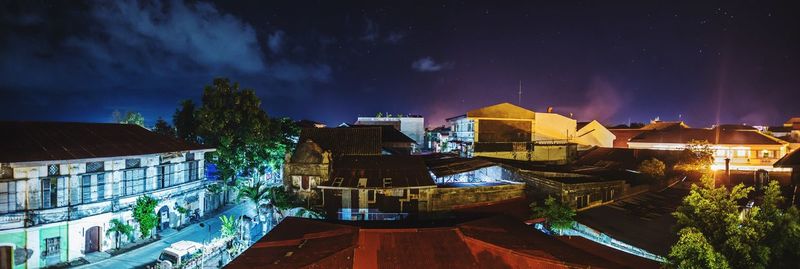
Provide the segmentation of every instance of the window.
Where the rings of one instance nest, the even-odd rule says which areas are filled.
[[[141,159],[137,158],[135,159],[126,159],[125,162],[125,167],[126,169],[139,168],[141,165]]]
[[[190,161],[186,163],[186,168],[185,172],[186,182],[194,181],[199,179],[198,172],[198,162],[196,161]]]
[[[51,238],[46,238],[45,241],[45,248],[43,252],[43,256],[49,256],[60,255],[60,237],[53,237]]]
[[[0,182],[0,213],[6,213],[13,212],[19,209],[16,200],[16,182]]]
[[[369,179],[365,178],[359,178],[358,185],[359,188],[365,188],[367,185],[367,180]]]
[[[142,193],[144,191],[145,179],[145,173],[144,169],[141,168],[137,169],[132,169],[123,171],[124,195],[130,195]]]
[[[157,167],[157,171],[156,188],[163,188],[168,187],[179,184],[179,179],[175,177],[174,170],[174,165],[168,164],[162,165]]]
[[[762,158],[771,158],[772,156],[771,151],[767,150],[762,150]]]
[[[392,185],[392,179],[390,178],[383,178],[383,187],[386,188],[390,188]]]
[[[58,180],[55,178],[44,178],[41,182],[41,194],[42,208],[50,208],[58,206]]]
[[[92,196],[91,185],[92,187],[91,175],[84,175],[81,177],[81,181],[82,203],[87,203],[92,202]]]
[[[338,177],[334,179],[333,186],[340,187],[341,187],[343,180],[343,178],[342,177]]]
[[[738,157],[746,157],[747,155],[747,150],[740,149],[736,151],[737,158]]]
[[[97,179],[97,192],[96,190],[97,196],[97,200],[104,200],[105,198],[105,174],[101,173],[96,175]]]

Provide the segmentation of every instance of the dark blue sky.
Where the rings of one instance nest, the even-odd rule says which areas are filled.
[[[169,120],[180,99],[199,99],[203,86],[222,75],[256,90],[263,99],[263,108],[271,115],[316,120],[334,124],[377,112],[423,114],[429,124],[441,124],[444,118],[464,113],[468,109],[505,101],[516,102],[519,80],[523,85],[522,105],[541,112],[552,105],[558,113],[573,113],[578,120],[597,119],[606,124],[648,120],[657,117],[666,120],[682,119],[694,126],[707,126],[719,120],[726,123],[779,124],[791,116],[800,116],[800,13],[797,2],[702,2],[586,1],[567,3],[475,3],[426,1],[417,3],[383,2],[344,3],[339,1],[257,1],[241,2],[168,1],[163,3],[124,1],[99,2],[3,1],[0,14],[0,119],[110,122],[112,111],[140,111],[150,124],[161,116]]]

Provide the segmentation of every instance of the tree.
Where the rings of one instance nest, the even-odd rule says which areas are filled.
[[[766,226],[752,217],[759,214],[759,207],[753,207],[746,211],[740,211],[738,202],[746,197],[754,189],[740,184],[734,187],[730,191],[724,186],[716,187],[713,177],[706,174],[701,178],[702,186],[693,184],[690,193],[684,199],[682,203],[673,214],[677,220],[677,227],[681,236],[694,237],[685,239],[696,242],[696,233],[702,234],[712,248],[723,256],[731,268],[763,268],[767,264],[769,248],[759,243],[764,238]],[[691,262],[691,256],[675,255],[673,262],[677,264]],[[677,253],[681,253],[681,246],[676,244],[672,249]],[[685,232],[684,229],[693,229]]]
[[[232,216],[227,216],[223,215],[219,217],[221,221],[221,226],[220,230],[223,237],[231,237],[236,235],[236,233],[238,226],[238,222],[236,218]]]
[[[257,177],[261,170],[266,167],[268,161],[274,145],[270,140],[275,138],[270,137],[270,121],[267,115],[260,107],[261,102],[252,89],[240,90],[237,82],[232,84],[228,79],[219,78],[214,80],[213,84],[205,88],[202,99],[203,103],[197,114],[199,124],[198,133],[205,144],[215,147],[217,151],[210,153],[210,161],[215,164],[220,178],[230,185],[236,185],[237,176],[244,172]]]
[[[785,198],[781,196],[780,186],[777,181],[770,181],[765,190],[762,204],[755,216],[756,221],[763,224],[763,228],[766,234],[762,244],[770,248],[769,255],[770,253],[768,268],[794,268],[791,266],[796,266],[796,261],[800,260],[800,248],[796,247],[800,239],[800,214],[796,207],[792,206],[785,210],[781,210],[779,206]]]
[[[532,218],[546,218],[545,222],[551,230],[558,232],[573,227],[574,221],[575,211],[567,205],[560,202],[551,196],[548,196],[544,202],[544,206],[540,206],[535,202],[529,205],[532,211]]]
[[[133,241],[135,239],[133,233],[134,228],[130,225],[125,223],[118,219],[113,219],[109,222],[110,226],[106,231],[106,236],[113,233],[115,236],[116,249],[119,249],[120,245],[120,239],[121,235],[125,235],[129,241]]]
[[[708,141],[691,140],[683,151],[681,155],[679,163],[676,165],[676,169],[691,171],[698,171],[705,172],[710,170],[711,166],[714,162],[713,152]]]
[[[197,109],[193,101],[189,99],[181,101],[179,109],[178,107],[173,115],[173,123],[175,126],[177,138],[190,143],[198,143],[199,141],[197,133],[199,127],[199,123],[196,117]]]
[[[166,121],[161,118],[159,118],[156,122],[153,129],[153,132],[161,134],[170,137],[176,137],[176,133],[174,128],[167,123]]]
[[[112,119],[113,117],[114,122],[122,124],[133,124],[138,125],[144,127],[144,118],[140,113],[136,112],[128,111],[123,117],[121,114],[118,110],[115,110],[112,114]]]
[[[145,195],[138,197],[133,210],[133,216],[135,220],[139,223],[139,228],[141,233],[140,237],[144,239],[145,238],[151,235],[151,231],[156,225],[158,219],[155,212],[155,208],[159,202],[155,198]]]
[[[726,269],[730,267],[724,256],[716,251],[709,243],[701,232],[693,228],[684,228],[679,233],[680,239],[672,248],[669,253],[669,259],[676,261],[675,265],[679,268],[697,268],[720,269]]]
[[[179,221],[178,226],[181,226],[183,218],[187,216],[190,211],[186,208],[181,206],[177,206],[176,208],[176,212],[177,210],[179,216],[178,221]]]
[[[238,187],[238,192],[237,197],[239,201],[243,201],[248,203],[252,206],[256,216],[260,218],[261,213],[259,209],[261,205],[266,203],[269,199],[270,193],[270,188],[266,185],[264,181],[254,180],[255,181],[244,182],[240,183]]]
[[[641,162],[638,169],[641,173],[647,176],[652,179],[657,180],[662,179],[665,175],[665,170],[666,168],[663,162],[656,158],[652,158],[649,160],[645,160]]]

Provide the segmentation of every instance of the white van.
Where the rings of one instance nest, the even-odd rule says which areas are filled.
[[[158,263],[164,268],[171,268],[181,266],[185,262],[191,258],[196,255],[201,255],[203,250],[203,245],[196,242],[190,241],[180,241],[172,244],[161,252],[161,254],[158,259]]]

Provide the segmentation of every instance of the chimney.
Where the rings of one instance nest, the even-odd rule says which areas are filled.
[[[550,105],[547,109],[547,113],[553,113],[553,107],[551,106]]]

